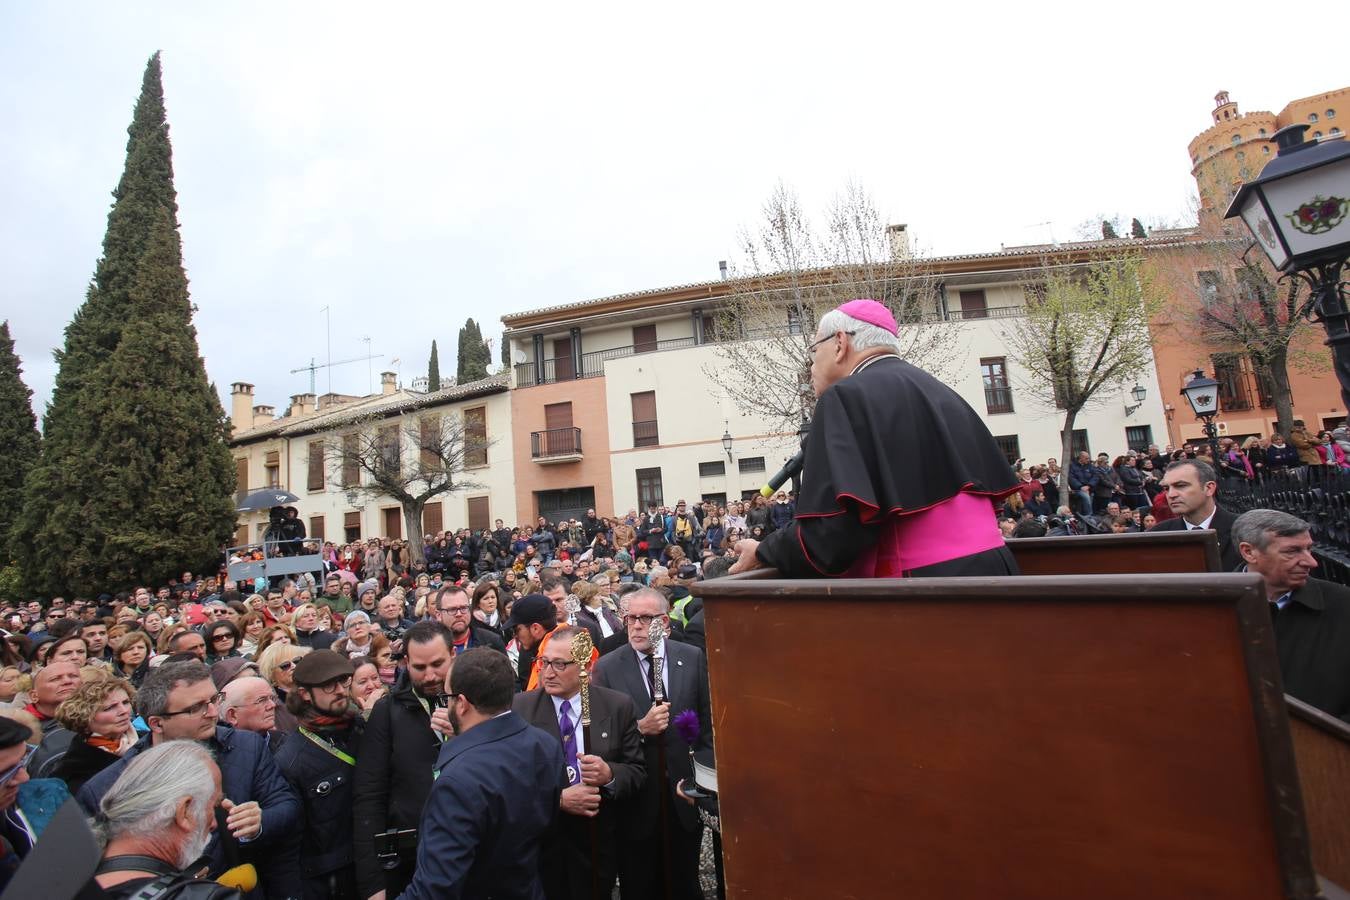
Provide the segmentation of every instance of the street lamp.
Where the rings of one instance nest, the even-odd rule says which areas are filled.
[[[1204,420],[1204,431],[1212,451],[1213,464],[1217,467],[1219,454],[1217,443],[1217,430],[1213,423],[1213,419],[1219,412],[1219,382],[1214,379],[1206,377],[1201,370],[1197,369],[1180,393],[1188,400],[1197,418]]]
[[[733,439],[729,431],[729,425],[721,439],[721,443],[724,450],[726,452],[728,461],[732,461],[732,453]]]
[[[1129,417],[1142,405],[1146,397],[1146,389],[1142,384],[1136,383],[1130,393],[1135,402],[1134,405],[1125,404],[1125,416]]]
[[[1256,179],[1241,186],[1224,218],[1241,217],[1273,265],[1287,277],[1297,278],[1309,286],[1310,296],[1298,314],[1324,326],[1344,404],[1350,409],[1350,314],[1346,302],[1346,289],[1341,274],[1350,252],[1350,145],[1342,137],[1304,142],[1305,123],[1280,128],[1272,137],[1280,151]]]

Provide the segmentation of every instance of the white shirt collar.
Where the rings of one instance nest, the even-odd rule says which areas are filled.
[[[1208,529],[1212,527],[1212,522],[1218,510],[1217,504],[1208,517],[1198,524],[1193,525],[1187,520],[1183,519],[1188,530]]]

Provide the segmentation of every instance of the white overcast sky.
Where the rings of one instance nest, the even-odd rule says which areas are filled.
[[[258,402],[282,407],[309,379],[287,371],[328,355],[321,307],[332,308],[332,359],[364,356],[369,335],[377,373],[397,357],[404,382],[424,373],[431,338],[440,341],[442,371],[453,373],[457,330],[472,315],[495,338],[503,313],[712,278],[779,179],[817,211],[850,179],[865,185],[890,221],[908,223],[921,248],[931,254],[975,252],[1050,238],[1070,238],[1081,223],[1100,213],[1177,223],[1190,209],[1189,140],[1207,126],[1215,92],[1226,88],[1247,112],[1346,85],[1343,53],[1316,51],[1318,35],[1342,31],[1350,16],[1340,4],[1317,4],[1316,22],[1260,4],[836,3],[537,4],[0,2],[0,270],[0,316],[9,320],[39,412],[46,406],[56,369],[51,357],[94,269],[145,61],[161,49],[183,238],[202,351],[227,408],[231,381],[255,382]],[[333,369],[333,390],[365,393],[366,364]]]

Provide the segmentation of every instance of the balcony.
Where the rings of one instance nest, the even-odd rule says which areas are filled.
[[[536,378],[536,365],[532,362],[516,364],[515,368],[517,387],[526,387],[536,384],[546,384],[583,378],[597,377],[604,374],[604,363],[609,360],[627,357],[643,353],[686,348],[695,346],[695,339],[691,336],[637,345],[632,345],[581,354],[581,372],[576,371],[571,358],[551,358],[543,360],[542,377]]]
[[[633,444],[634,448],[655,446],[659,445],[658,421],[654,420],[633,422]]]
[[[1024,307],[1020,305],[1014,306],[992,307],[987,308],[979,307],[967,310],[957,309],[948,310],[944,318],[948,321],[967,321],[979,319],[999,319],[1016,317],[1024,314]]]
[[[1006,414],[1014,412],[1011,387],[1003,386],[986,386],[984,390],[988,414]]]
[[[572,462],[582,459],[581,429],[570,427],[531,432],[531,458],[541,464],[554,464]]]

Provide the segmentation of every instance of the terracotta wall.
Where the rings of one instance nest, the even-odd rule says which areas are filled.
[[[516,507],[515,524],[533,523],[538,515],[534,491],[587,487],[594,487],[597,510],[602,514],[611,513],[613,504],[608,423],[605,398],[605,378],[597,377],[543,385],[521,386],[511,391]],[[531,457],[531,433],[545,429],[545,405],[572,402],[573,426],[581,429],[582,459],[575,462],[542,464]]]

